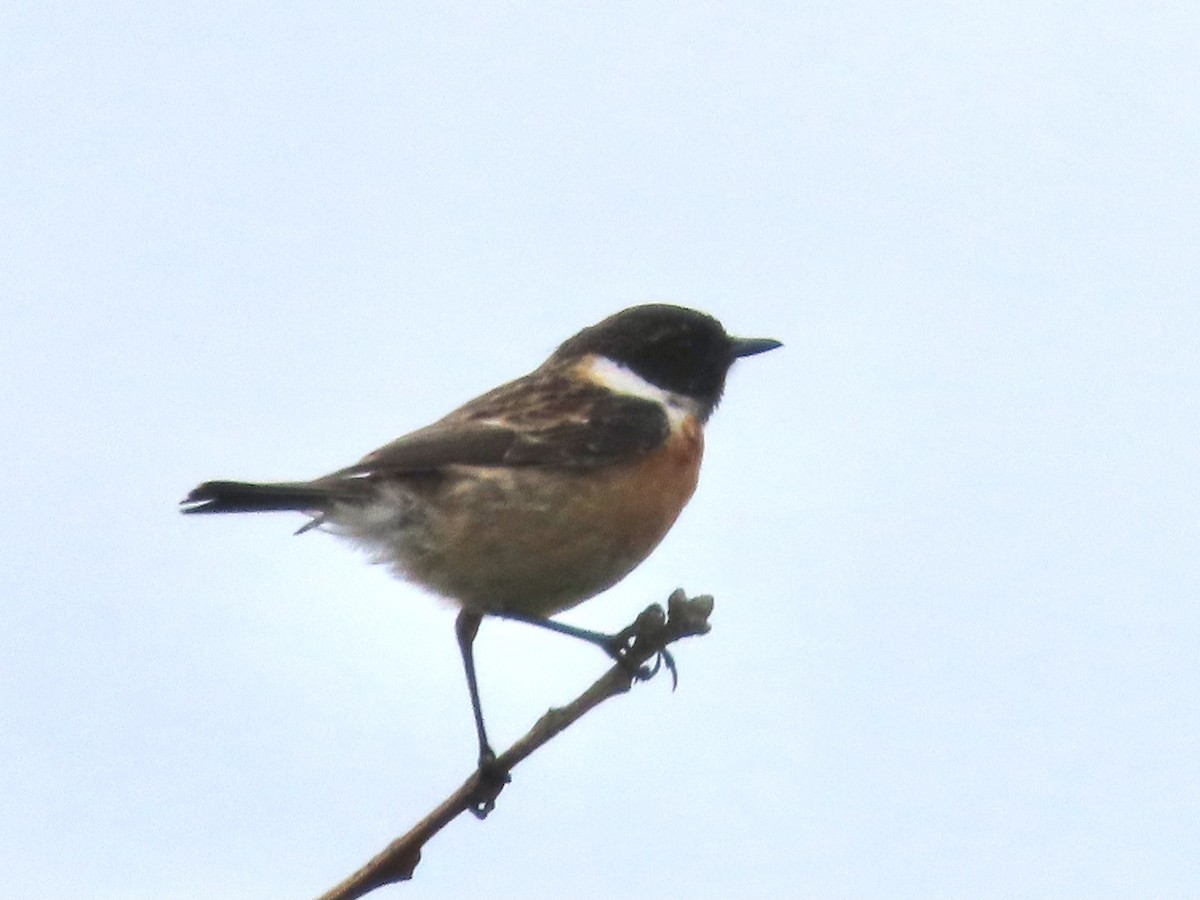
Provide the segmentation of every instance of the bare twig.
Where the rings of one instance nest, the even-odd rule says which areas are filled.
[[[688,599],[682,590],[676,590],[669,599],[666,614],[657,603],[643,611],[629,630],[633,636],[627,655],[571,703],[547,711],[528,732],[497,758],[495,770],[507,772],[599,704],[629,690],[639,668],[652,659],[665,660],[675,674],[665,647],[680,638],[704,634],[710,629],[708,620],[714,601],[708,595]],[[459,788],[408,832],[397,838],[358,871],[321,896],[318,900],[355,900],[386,884],[410,879],[421,858],[421,850],[433,836],[464,811],[492,804],[506,783],[499,778],[486,778],[477,770]]]

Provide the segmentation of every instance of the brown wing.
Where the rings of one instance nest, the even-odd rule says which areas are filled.
[[[339,478],[430,472],[452,465],[590,468],[632,459],[661,446],[671,431],[664,407],[650,400],[618,394],[599,386],[568,377],[568,373],[544,370],[500,387],[468,403],[436,423],[406,435],[370,453],[358,463],[326,477]]]

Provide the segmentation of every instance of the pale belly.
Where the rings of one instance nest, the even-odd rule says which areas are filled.
[[[451,473],[436,491],[419,493],[396,486],[384,491],[375,505],[355,510],[337,510],[333,522],[335,529],[369,551],[377,561],[388,564],[398,576],[425,586],[441,596],[482,612],[508,610],[536,616],[550,616],[597,594],[618,582],[649,555],[666,534],[696,487],[701,449],[698,438],[687,454],[657,457],[652,463],[579,472],[559,470],[465,468]]]

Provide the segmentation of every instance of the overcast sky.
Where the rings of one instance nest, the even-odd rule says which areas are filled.
[[[679,691],[661,678],[602,708],[520,767],[490,820],[461,819],[429,846],[415,880],[378,896],[522,898],[1193,898],[1200,895],[1200,355],[1200,12],[1194,3],[1017,1],[1000,3],[8,4],[0,15],[0,299],[0,458],[9,474],[0,533],[0,865],[5,896],[177,900],[314,897],[418,820],[471,770],[474,738],[449,611],[321,533],[292,538],[299,516],[181,518],[175,503],[206,477],[299,478],[328,472],[536,364],[567,335],[629,304],[666,299],[715,313],[733,333],[780,338],[786,349],[739,363],[711,425],[701,488],[660,551],[618,587],[565,619],[613,630],[677,586],[716,595],[713,633],[678,647]],[[485,707],[496,744],[507,746],[549,706],[572,698],[606,667],[590,648],[514,625],[486,623],[477,643]]]

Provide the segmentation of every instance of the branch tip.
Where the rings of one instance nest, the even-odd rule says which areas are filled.
[[[535,722],[534,727],[486,767],[492,771],[475,770],[458,789],[412,829],[396,839],[358,871],[321,896],[318,900],[355,900],[388,883],[410,880],[421,857],[422,848],[437,832],[463,812],[469,811],[481,819],[492,811],[497,796],[508,781],[508,772],[532,753],[604,701],[629,690],[643,668],[653,674],[662,662],[677,681],[674,661],[666,647],[679,639],[708,633],[714,602],[710,594],[690,598],[679,588],[669,596],[666,611],[659,603],[648,606],[622,634],[628,638],[623,657],[577,698],[564,706],[550,709]],[[652,670],[644,665],[652,658],[657,660]]]

